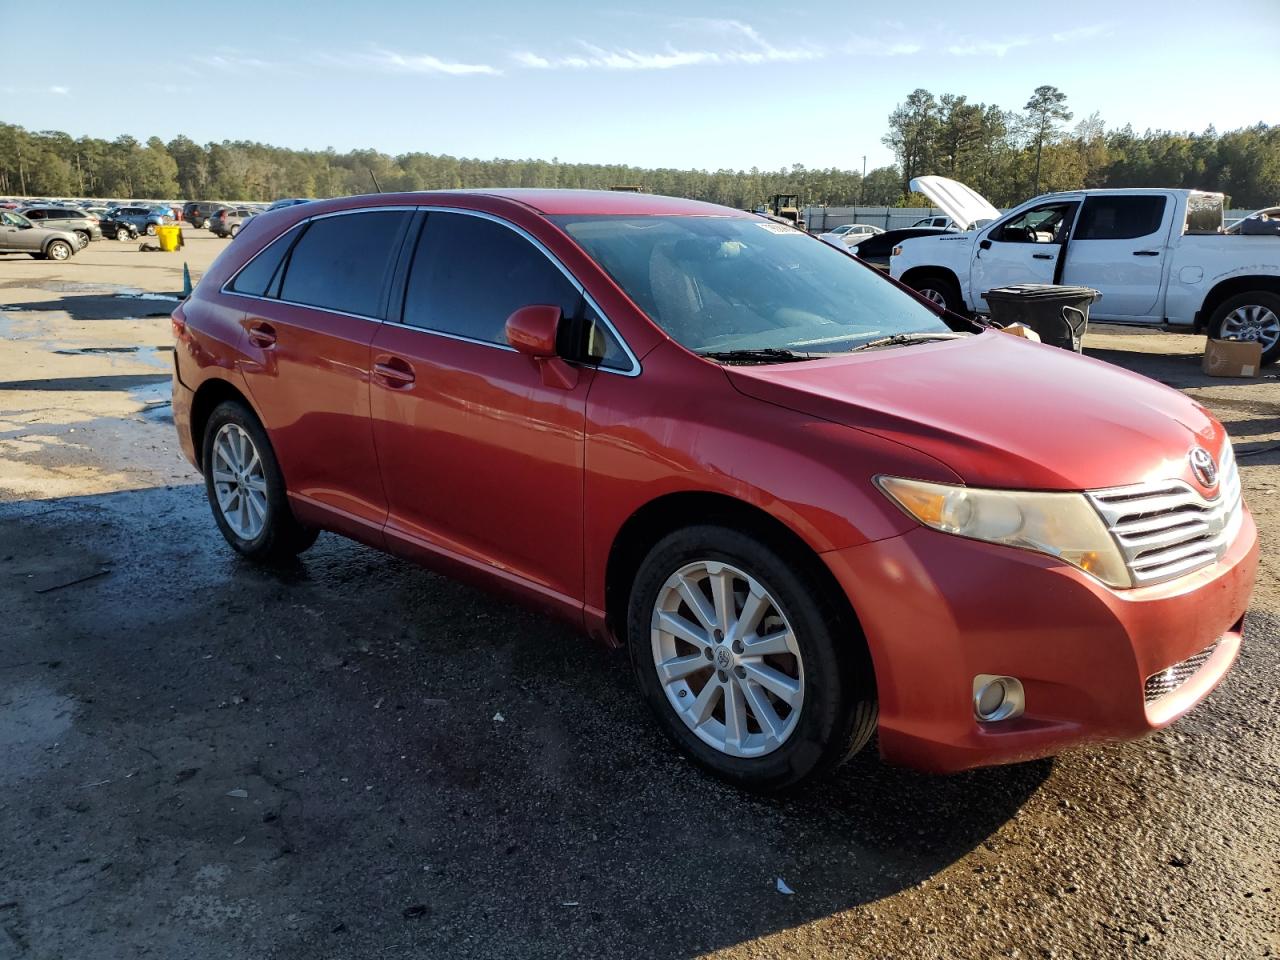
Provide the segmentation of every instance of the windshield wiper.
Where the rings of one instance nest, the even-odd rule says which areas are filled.
[[[853,347],[849,352],[855,352],[868,349],[941,340],[959,339],[968,335],[954,332],[918,332],[900,334],[879,338]]]
[[[813,359],[814,355],[778,348],[755,348],[724,351],[699,352],[699,356],[726,363],[771,363],[800,361]]]

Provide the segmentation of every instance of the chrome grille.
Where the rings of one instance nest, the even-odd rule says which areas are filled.
[[[1210,658],[1220,642],[1216,640],[1213,644],[1189,658],[1147,678],[1144,688],[1144,701],[1149,703],[1173,692],[1200,670]]]
[[[1223,448],[1217,497],[1208,501],[1182,480],[1168,480],[1090,491],[1088,496],[1119,545],[1135,587],[1173,579],[1211,564],[1220,559],[1239,529],[1243,513],[1241,502],[1241,482],[1231,446],[1228,441]]]

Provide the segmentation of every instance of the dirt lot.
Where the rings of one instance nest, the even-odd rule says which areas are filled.
[[[833,779],[783,801],[749,798],[703,776],[673,753],[644,714],[621,657],[586,643],[561,626],[330,535],[292,569],[271,574],[236,561],[217,535],[197,476],[180,456],[167,407],[169,301],[136,296],[179,291],[184,256],[197,276],[226,244],[195,230],[181,255],[148,254],[103,240],[64,265],[0,258],[0,958],[643,957],[1273,956],[1280,952],[1280,649],[1280,512],[1280,380],[1211,381],[1197,372],[1203,338],[1098,329],[1088,352],[1175,385],[1210,407],[1235,435],[1247,498],[1262,530],[1265,558],[1241,662],[1209,701],[1178,725],[1143,742],[1078,750],[1055,760],[937,779],[885,767],[868,751]]]

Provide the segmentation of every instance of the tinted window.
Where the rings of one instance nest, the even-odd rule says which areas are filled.
[[[268,295],[268,291],[274,292],[272,282],[280,265],[301,228],[295,227],[277,239],[246,265],[232,281],[230,289],[236,292],[259,296]]]
[[[41,220],[45,219],[45,211],[39,210],[27,210],[24,215],[31,220]]]
[[[403,319],[406,324],[487,342],[506,344],[505,322],[520,307],[538,304],[558,305],[567,316],[575,315],[580,297],[575,287],[543,253],[509,227],[475,216],[447,213],[429,213],[419,241],[410,274]]]
[[[1114,240],[1144,237],[1154,233],[1159,229],[1163,218],[1166,198],[1161,196],[1110,196],[1090,197],[1085,200],[1075,238],[1081,240]]]
[[[287,264],[280,296],[285,300],[371,317],[381,316],[384,291],[407,223],[411,215],[410,211],[381,211],[338,215],[313,221],[294,247]]]

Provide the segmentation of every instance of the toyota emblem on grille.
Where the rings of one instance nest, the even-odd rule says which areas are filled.
[[[1201,447],[1196,447],[1190,453],[1189,458],[1193,473],[1204,487],[1211,488],[1217,484],[1218,478],[1218,468],[1211,455],[1208,451]]]

